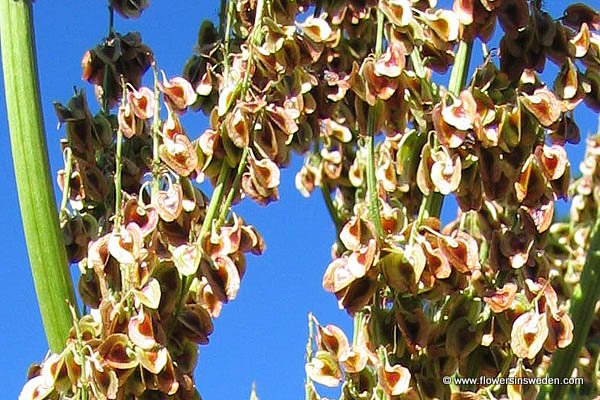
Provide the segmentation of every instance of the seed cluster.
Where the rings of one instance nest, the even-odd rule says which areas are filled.
[[[597,187],[600,138],[590,138],[581,176],[570,188],[570,166],[564,146],[581,140],[572,110],[582,102],[597,112],[600,108],[600,14],[583,4],[569,6],[560,20],[554,20],[535,3],[524,0],[455,0],[452,11],[439,8],[434,0],[362,0],[344,1],[224,0],[219,25],[206,20],[200,28],[197,46],[181,77],[160,78],[154,57],[137,32],[123,35],[114,32],[82,58],[83,79],[93,84],[102,110],[93,116],[81,90],[66,105],[56,104],[59,120],[66,125],[65,151],[67,164],[57,177],[66,199],[60,216],[70,261],[80,266],[79,292],[90,313],[77,318],[65,349],[32,369],[21,399],[70,398],[107,399],[199,398],[193,379],[198,344],[206,344],[223,304],[236,298],[246,266],[245,253],[262,254],[265,246],[258,232],[230,210],[232,205],[247,197],[263,205],[279,199],[280,168],[289,165],[292,151],[306,155],[295,186],[305,197],[320,189],[339,233],[322,284],[355,319],[352,341],[335,325],[322,326],[311,315],[306,367],[306,398],[320,399],[315,383],[341,388],[341,399],[533,398],[538,388],[520,385],[453,388],[442,383],[441,376],[543,377],[553,352],[571,344],[574,327],[565,307],[579,278],[598,207]],[[190,109],[208,114],[210,126],[197,137],[186,133],[179,117]],[[110,1],[114,10],[125,17],[139,17],[148,1]],[[459,207],[457,219],[443,227],[440,216],[444,196],[454,195]],[[574,196],[570,223],[553,222],[555,201]],[[467,79],[473,41],[483,42],[484,60]],[[552,89],[539,79],[548,59],[560,67]],[[497,22],[502,31],[498,58],[486,48]],[[155,88],[142,87],[142,76],[152,66]],[[589,354],[580,367],[584,374],[593,375]],[[198,186],[208,180],[214,188],[209,198]],[[449,86],[438,84],[450,70]]]

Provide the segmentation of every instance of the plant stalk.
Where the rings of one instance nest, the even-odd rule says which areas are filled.
[[[383,235],[379,206],[379,199],[377,187],[374,136],[378,133],[375,132],[377,116],[381,107],[380,100],[377,99],[375,105],[369,108],[367,124],[367,133],[365,139],[365,146],[367,150],[367,165],[366,172],[367,194],[367,200],[369,216],[376,230],[379,239],[382,239]],[[375,58],[379,57],[382,53],[383,45],[384,13],[379,9],[377,12],[377,32],[375,50]]]
[[[161,165],[159,151],[161,131],[160,130],[160,93],[158,84],[159,80],[158,73],[158,68],[155,62],[152,65],[154,81],[154,88],[153,86],[155,107],[154,111],[152,127],[152,136],[153,144],[152,149],[153,153],[152,166],[152,174],[153,178],[152,185],[152,195],[155,196],[160,189],[160,169]]]
[[[239,162],[236,174],[233,182],[224,203],[219,215],[217,222],[217,228],[221,226],[225,221],[229,212],[229,210],[234,199],[239,190],[239,187],[241,179],[247,163],[248,156],[249,150],[249,146],[246,146],[243,150],[240,162]]]
[[[56,207],[49,163],[41,108],[34,37],[31,1],[0,0],[0,36],[8,120],[10,130],[11,146],[23,225],[33,278],[43,323],[49,347],[53,352],[60,352],[64,347],[72,322],[69,305],[75,307],[76,303]]]
[[[70,180],[72,173],[73,162],[72,157],[72,151],[70,147],[66,147],[63,153],[65,161],[64,177],[64,184],[63,191],[60,208],[60,221],[63,222],[68,216],[67,206],[70,195]]]
[[[122,221],[122,156],[123,134],[120,128],[117,130],[116,147],[115,170],[114,180],[115,188],[115,225],[118,229],[121,225]]]

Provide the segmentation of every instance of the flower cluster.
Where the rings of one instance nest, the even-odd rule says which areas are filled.
[[[449,398],[451,387],[442,383],[441,376],[533,376],[547,369],[552,353],[571,344],[574,324],[567,313],[566,302],[572,293],[564,289],[565,279],[571,287],[579,280],[572,268],[556,268],[553,252],[545,251],[558,227],[552,226],[555,202],[568,197],[570,169],[564,145],[579,142],[579,133],[572,110],[582,101],[595,109],[594,75],[598,67],[597,12],[585,6],[567,7],[564,20],[553,20],[537,6],[523,1],[455,1],[453,11],[437,9],[427,2],[389,0],[365,9],[366,18],[353,20],[352,28],[340,25],[342,39],[337,48],[351,48],[325,68],[346,67],[322,74],[336,89],[318,109],[333,109],[321,130],[321,140],[297,176],[298,190],[307,195],[320,186],[329,199],[330,209],[340,236],[332,251],[333,260],[324,272],[323,285],[355,319],[355,339],[364,344],[368,368],[357,370],[346,362],[349,352],[343,345],[327,346],[317,337],[317,352],[307,356],[307,379],[328,386],[342,385],[342,398],[380,398],[381,393],[409,398]],[[467,81],[465,62],[474,37],[489,41],[497,16],[503,30],[498,66],[490,53]],[[530,398],[537,387],[488,387],[480,386],[455,396],[505,395],[511,398]],[[443,227],[439,218],[443,196],[453,194],[459,206],[459,218]],[[405,382],[397,392],[391,392],[380,370],[389,365],[409,369],[396,382]],[[551,90],[537,75],[548,59],[562,66]],[[586,234],[575,239],[580,244],[578,265],[581,270],[594,214],[580,217],[588,224]],[[453,66],[448,89],[431,81],[432,75]],[[351,41],[356,30],[375,34],[361,44]],[[553,40],[540,50],[542,29],[552,29]],[[322,17],[336,27],[335,10],[323,9]],[[562,48],[552,44],[557,36],[566,42]],[[315,399],[318,393],[310,383],[307,389]],[[381,141],[368,138],[383,133]],[[581,211],[595,209],[579,204]],[[561,260],[572,259],[563,252]]]
[[[67,137],[63,142],[67,166],[57,174],[64,196],[61,222],[70,262],[78,264],[81,274],[78,287],[81,298],[89,313],[79,318],[74,310],[74,326],[62,352],[50,354],[41,365],[32,367],[20,399],[77,398],[113,399],[165,397],[183,399],[199,398],[193,376],[199,344],[207,344],[213,331],[213,319],[219,316],[223,304],[236,298],[246,267],[246,253],[261,254],[265,246],[259,233],[235,214],[229,214],[229,205],[223,206],[226,188],[232,197],[237,190],[231,182],[208,198],[196,184],[204,179],[206,136],[192,141],[178,118],[197,100],[198,94],[186,79],[179,77],[158,79],[154,58],[138,34],[121,35],[113,31],[101,45],[85,54],[82,64],[84,79],[95,85],[101,111],[92,116],[83,91],[78,91],[67,105],[55,104],[58,119],[66,126]],[[276,191],[278,177],[268,178],[269,164],[253,156],[249,161],[251,181]],[[154,89],[141,86],[142,75],[152,63],[155,71]],[[232,124],[241,123],[233,111],[226,116]]]

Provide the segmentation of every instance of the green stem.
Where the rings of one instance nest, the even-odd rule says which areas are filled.
[[[229,59],[230,49],[231,27],[235,11],[234,4],[235,6],[235,1],[229,0],[228,7],[227,15],[226,26],[224,34],[224,77],[226,82],[229,75],[230,67],[230,63]]]
[[[109,34],[113,33],[114,31],[114,10],[112,6],[109,1],[108,9],[109,13],[109,28],[108,30]]]
[[[261,33],[262,24],[264,9],[265,0],[258,0],[256,11],[255,23],[251,34],[249,46],[249,53],[247,67],[242,86],[243,94],[239,96],[243,100],[247,91],[249,87],[249,83],[251,70],[253,64],[255,48],[257,47]]]
[[[216,218],[219,207],[223,200],[224,190],[232,169],[227,163],[227,162],[224,158],[220,171],[217,183],[214,189],[208,206],[206,215],[200,230],[200,232],[196,240],[196,244],[202,253],[202,243],[203,239],[208,233],[212,226],[212,222]],[[172,317],[176,318],[179,314],[184,300],[190,288],[193,279],[183,276],[183,282],[176,309]]]
[[[358,311],[360,312],[355,313],[353,321],[353,335],[352,346],[356,346],[359,345],[359,339],[362,332],[362,328],[364,320],[364,314],[362,311]]]
[[[563,349],[560,349],[553,354],[548,372],[548,377],[559,378],[566,378],[570,377],[575,366],[581,350],[585,343],[593,320],[596,315],[595,306],[600,298],[600,270],[598,266],[600,262],[600,214],[598,214],[592,232],[587,257],[580,278],[579,283],[575,288],[570,301],[570,314],[573,324],[573,339],[570,345]],[[565,397],[568,385],[542,386],[538,399],[561,399]]]
[[[105,68],[103,79],[103,83],[102,87],[103,91],[102,96],[102,105],[101,109],[104,114],[109,115],[109,106],[110,92],[111,88],[108,84],[109,79],[110,75],[110,68]],[[114,32],[114,10],[112,6],[109,1],[108,9],[109,19],[108,34],[109,38]]]
[[[458,95],[466,83],[472,52],[472,41],[460,41],[452,70],[448,86],[449,92],[456,96]],[[417,228],[424,218],[433,217],[439,218],[443,206],[444,196],[437,192],[432,192],[422,200],[417,219]],[[412,58],[416,70],[420,70],[421,66],[418,66],[419,57]],[[438,146],[437,137],[434,141],[435,146]],[[417,53],[416,50],[412,52]]]
[[[68,200],[70,196],[70,180],[72,173],[72,150],[67,146],[64,151],[65,161],[64,180],[64,184],[63,191],[60,208],[60,215],[61,221],[64,221],[63,218],[67,219],[67,206]]]
[[[66,253],[59,224],[48,158],[40,100],[34,39],[31,1],[0,0],[0,32],[7,112],[10,131],[12,154],[24,230],[36,293],[49,346],[52,351],[59,352],[64,348],[66,339],[72,324],[69,304],[75,306],[75,297],[68,266]]]
[[[336,228],[336,232],[340,233],[343,223],[333,202],[330,193],[329,185],[325,182],[321,182],[320,188],[324,201],[332,220]]]
[[[212,222],[216,217],[223,200],[226,183],[229,179],[232,169],[227,163],[226,159],[224,159],[222,164],[217,183],[214,189],[207,209],[207,213],[202,225],[198,239],[200,243],[212,227]]]
[[[161,135],[160,128],[160,93],[158,85],[158,69],[155,62],[152,66],[154,79],[154,93],[155,107],[152,126],[153,151],[152,172],[153,177],[152,188],[152,195],[156,195],[160,188],[160,168],[161,166],[159,154],[160,136]]]
[[[244,77],[241,88],[235,91],[243,101],[249,88],[250,75],[252,70],[255,48],[258,44],[260,36],[265,4],[265,0],[258,0],[255,17],[255,23],[250,37],[249,56]],[[221,210],[217,222],[217,227],[220,227],[224,222],[228,214],[232,203],[238,191],[240,182],[247,163],[249,149],[249,145],[244,148],[238,165],[237,172],[226,199],[225,203],[221,206]],[[232,4],[235,3],[231,0],[227,18],[227,29],[225,39],[225,81],[229,72],[229,65],[228,60],[230,36],[229,35],[231,23],[234,11]],[[253,134],[257,121],[253,125],[252,132]]]
[[[411,52],[410,57],[412,63],[413,69],[416,75],[419,79],[425,79],[426,75],[422,59],[419,52],[416,48]]]
[[[375,147],[372,128],[368,130],[368,134],[365,140],[365,145],[367,149],[367,166],[366,170],[367,186],[368,207],[369,217],[375,228],[380,239],[383,235],[383,230],[381,222],[379,206],[379,199],[377,187],[375,159]],[[369,112],[370,121],[372,112]],[[373,124],[369,124],[371,127]]]
[[[121,216],[122,194],[122,154],[123,134],[120,128],[117,131],[116,147],[115,174],[114,178],[115,188],[115,226],[118,227],[121,225]]]
[[[312,345],[314,338],[314,324],[313,317],[312,313],[308,313],[308,332],[309,330],[308,340],[306,346],[306,354],[305,359],[308,364],[312,359],[313,349]],[[310,378],[307,373],[305,383],[305,400],[311,400],[316,397],[312,386]]]
[[[243,150],[240,162],[239,162],[235,177],[225,201],[221,209],[217,222],[217,228],[221,226],[225,221],[230,209],[232,203],[239,190],[239,187],[241,179],[247,163],[248,156],[249,150],[249,146],[246,146]]]
[[[465,86],[472,52],[472,41],[461,41],[459,44],[449,82],[448,89],[453,95],[457,96],[463,88]]]
[[[222,0],[220,1],[219,14],[219,37],[224,37],[225,31],[225,26],[227,18],[227,2],[226,0]]]
[[[379,199],[377,187],[376,172],[375,149],[374,137],[376,134],[376,122],[378,113],[381,107],[379,98],[373,107],[369,108],[367,124],[367,134],[365,140],[365,146],[367,150],[367,162],[366,175],[368,207],[369,216],[377,232],[379,239],[383,238],[383,226],[382,228],[379,206]],[[384,13],[380,10],[377,11],[377,32],[375,50],[375,58],[379,57],[382,53],[383,43]]]

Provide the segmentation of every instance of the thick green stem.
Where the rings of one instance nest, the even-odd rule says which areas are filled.
[[[48,158],[40,100],[33,31],[32,6],[30,1],[0,0],[0,32],[7,112],[10,131],[12,153],[20,205],[33,278],[43,322],[49,346],[52,351],[58,352],[62,350],[72,324],[69,303],[74,306],[75,298],[57,213]]]
[[[591,324],[596,315],[595,308],[596,304],[600,299],[600,271],[598,267],[600,263],[600,214],[598,214],[592,231],[588,253],[580,278],[579,282],[574,291],[570,301],[570,314],[573,324],[573,340],[568,347],[558,350],[553,354],[547,376],[554,378],[567,378],[571,376],[582,348],[586,342]],[[568,385],[543,386],[537,399],[561,399],[565,397]]]

